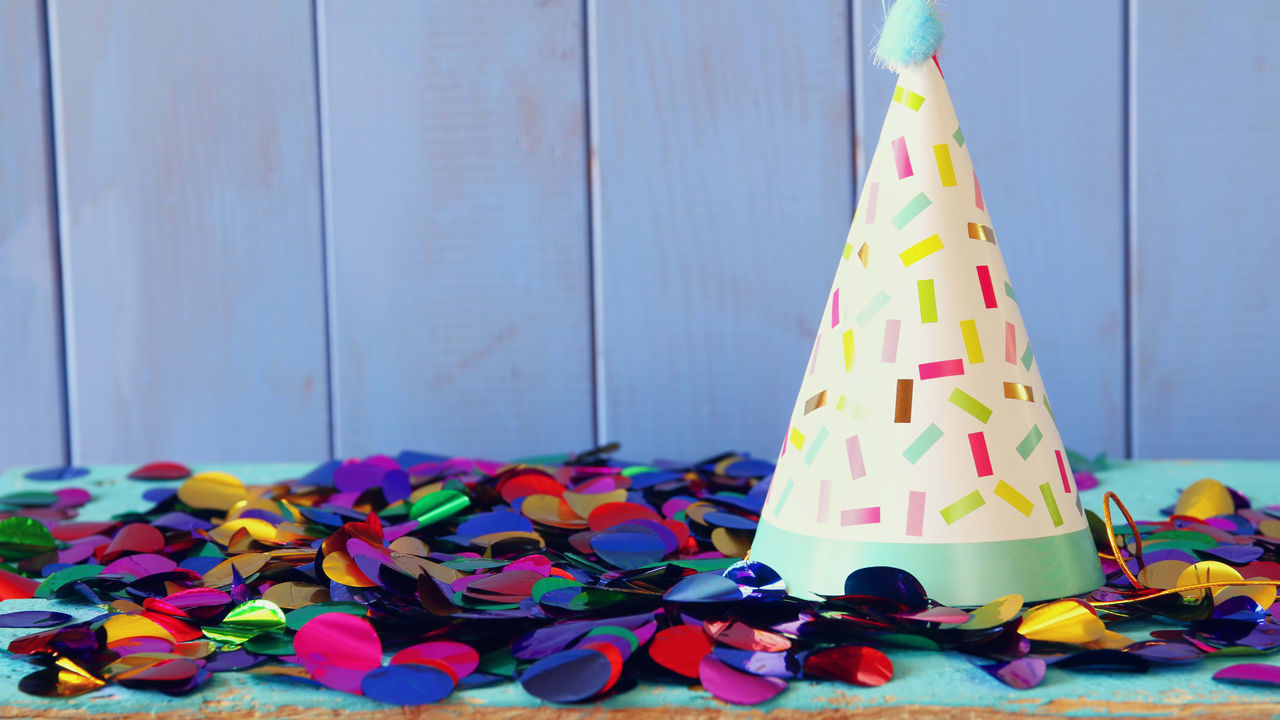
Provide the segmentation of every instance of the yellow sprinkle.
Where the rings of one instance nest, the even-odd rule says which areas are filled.
[[[984,358],[976,326],[976,321],[972,319],[960,321],[961,330],[970,365],[971,364],[982,363]]]
[[[900,256],[905,268],[936,252],[943,249],[943,244],[939,235],[935,234],[919,242],[900,253]]]
[[[1025,516],[1029,517],[1034,508],[1034,504],[1029,499],[1003,480],[1000,480],[994,490],[995,494]]]

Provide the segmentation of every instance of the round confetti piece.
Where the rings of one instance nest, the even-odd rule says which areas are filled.
[[[56,467],[33,470],[24,474],[24,478],[29,480],[48,481],[68,480],[83,477],[89,474],[89,470],[85,468],[63,466],[65,467]]]
[[[1086,604],[1075,600],[1061,600],[1033,607],[1024,614],[1018,629],[1019,633],[1030,640],[1069,643],[1084,643],[1101,639],[1106,631],[1102,622]]]
[[[623,502],[627,499],[627,492],[624,488],[608,492],[596,493],[583,493],[567,491],[561,496],[574,512],[580,517],[588,517],[594,509],[605,504]]]
[[[698,677],[700,663],[703,657],[712,651],[714,644],[700,626],[686,625],[678,625],[656,632],[648,648],[649,655],[657,664],[680,675],[692,678]]]
[[[17,611],[0,614],[0,628],[43,628],[54,627],[72,621],[72,616],[64,613],[51,611]]]
[[[1045,678],[1047,671],[1047,664],[1042,658],[1032,657],[1016,658],[1013,661],[982,665],[982,669],[1001,682],[1014,689],[1025,690],[1038,686]]]
[[[698,676],[701,683],[713,696],[725,702],[741,705],[756,705],[767,701],[775,697],[788,687],[786,680],[774,677],[752,675],[733,669],[709,653],[702,658],[699,664]]]
[[[707,635],[719,643],[739,649],[768,652],[779,652],[787,650],[792,646],[792,642],[781,634],[752,627],[738,620],[713,620],[704,621],[703,628]]]
[[[1201,561],[1186,567],[1177,577],[1175,588],[1199,584],[1235,581],[1244,579],[1235,568],[1218,561]],[[1182,596],[1187,599],[1196,599],[1205,593],[1207,589],[1195,589],[1182,592]],[[1218,589],[1210,589],[1214,592]]]
[[[664,599],[670,602],[700,603],[727,602],[741,600],[742,596],[736,583],[714,572],[708,572],[687,576],[665,593]]]
[[[229,672],[248,669],[259,665],[269,660],[271,656],[252,653],[244,648],[222,650],[214,654],[205,664],[205,668],[213,672]]]
[[[224,511],[228,510],[238,502],[246,499],[247,495],[244,484],[237,478],[225,472],[212,471],[195,475],[185,481],[177,490],[177,498],[191,508]]]
[[[629,570],[660,562],[666,552],[665,544],[657,536],[647,533],[625,532],[606,532],[591,537],[591,546],[600,557],[611,565],[625,570]]]
[[[502,532],[532,532],[534,528],[527,518],[517,513],[503,510],[478,514],[465,519],[457,527],[456,534],[463,537],[473,537]]]
[[[1280,686],[1280,666],[1257,663],[1244,663],[1225,667],[1215,673],[1213,679],[1223,683],[1236,684],[1268,686],[1274,687]]]
[[[970,612],[970,618],[961,625],[959,629],[970,630],[980,630],[999,626],[1015,618],[1022,609],[1024,600],[1022,596],[1017,594],[1010,594],[996,599]]]
[[[130,472],[127,477],[139,480],[172,480],[185,479],[192,474],[189,468],[179,463],[164,461],[158,461],[143,465]]]
[[[365,616],[368,608],[356,602],[322,602],[294,610],[285,615],[286,628],[293,630],[300,630],[307,622],[319,616],[331,613],[341,613],[359,617]]]
[[[596,695],[604,690],[614,676],[614,667],[609,657],[596,649],[570,649],[553,654],[535,662],[520,675],[519,681],[526,692],[544,701],[562,703],[580,702]]]
[[[1183,491],[1175,507],[1174,514],[1203,519],[1221,515],[1229,515],[1235,513],[1235,505],[1230,492],[1223,484],[1214,479],[1206,478],[1194,483]]]
[[[474,672],[478,666],[480,658],[478,653],[470,646],[452,641],[430,641],[403,648],[390,659],[390,664],[420,663],[430,661],[442,663],[448,667],[456,679],[462,679]]]
[[[588,525],[591,530],[598,531],[606,530],[616,525],[632,520],[645,519],[658,521],[662,518],[651,508],[631,502],[614,502],[601,505],[592,510],[587,519]]]
[[[847,577],[845,584],[845,595],[863,598],[873,598],[892,602],[910,610],[924,610],[929,606],[926,592],[920,582],[908,572],[893,567],[868,567],[856,570]]]
[[[730,667],[754,675],[793,679],[800,673],[800,662],[791,652],[762,652],[721,646],[717,646],[712,650],[716,657]]]
[[[498,488],[500,496],[508,503],[512,503],[517,499],[535,495],[549,495],[559,498],[565,491],[565,487],[548,474],[538,471],[523,471],[507,477],[499,482]]]
[[[366,697],[389,704],[408,706],[434,703],[449,697],[456,685],[453,677],[439,668],[421,664],[402,664],[375,668],[363,676],[359,689]]]
[[[740,530],[731,530],[721,527],[716,527],[711,534],[711,538],[714,548],[727,557],[742,558],[750,551],[754,533]]]
[[[854,685],[866,687],[877,687],[890,681],[893,676],[893,664],[884,653],[874,648],[861,646],[841,646],[811,653],[804,659],[803,670],[808,675],[841,681]]]
[[[1182,664],[1195,662],[1204,657],[1204,653],[1188,643],[1156,640],[1134,643],[1123,650],[1151,661],[1166,664]]]
[[[360,693],[361,682],[365,674],[382,664],[382,643],[368,622],[362,618],[338,612],[320,615],[313,618],[300,628],[294,638],[295,654],[310,676],[325,686],[356,694]]]
[[[55,492],[35,491],[21,491],[0,496],[0,505],[6,505],[11,507],[32,508],[48,507],[58,502],[59,497]]]

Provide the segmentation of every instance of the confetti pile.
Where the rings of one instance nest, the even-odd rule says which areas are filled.
[[[1091,595],[1024,608],[1020,596],[999,597],[972,611],[938,605],[914,577],[891,567],[864,568],[848,575],[842,595],[811,602],[789,596],[776,571],[745,559],[774,467],[746,456],[726,455],[688,466],[645,466],[615,462],[603,448],[574,457],[545,458],[516,465],[406,453],[323,464],[304,477],[251,488],[221,471],[195,474],[174,463],[150,463],[129,475],[136,480],[184,480],[142,493],[151,508],[98,522],[77,520],[77,510],[91,499],[84,489],[19,492],[0,497],[6,516],[0,523],[0,598],[51,598],[103,608],[102,615],[82,623],[56,610],[0,613],[0,626],[39,629],[8,646],[38,667],[18,685],[29,695],[73,697],[113,684],[182,696],[226,671],[278,675],[403,706],[437,702],[462,689],[514,680],[542,701],[582,703],[629,690],[641,681],[699,684],[723,702],[750,705],[770,700],[802,677],[875,687],[893,679],[893,666],[881,646],[964,652],[981,671],[1016,689],[1035,687],[1051,666],[1068,670],[1145,671],[1154,663],[1190,663],[1213,653],[1258,654],[1280,647],[1280,622],[1270,611],[1280,576],[1280,508],[1252,509],[1245,498],[1210,479],[1189,486],[1166,521],[1117,528],[1088,513],[1109,584]],[[1214,677],[1226,681],[1280,684],[1280,670],[1247,664],[1227,667]],[[1137,641],[1107,627],[1142,617],[1160,618],[1168,627]],[[1084,489],[1097,483],[1087,469],[1074,480]]]

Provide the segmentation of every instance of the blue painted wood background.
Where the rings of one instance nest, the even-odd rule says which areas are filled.
[[[224,0],[6,0],[0,17],[0,465],[149,460],[303,460],[413,448],[509,457],[621,440],[629,457],[692,457],[735,448],[771,457],[783,429],[894,80],[867,60],[884,12],[877,0],[388,0]],[[1280,426],[1274,366],[1280,354],[1280,253],[1274,213],[1280,152],[1280,2],[1197,0],[967,0],[943,4],[949,33],[943,63],[1067,445],[1140,457],[1275,457]]]

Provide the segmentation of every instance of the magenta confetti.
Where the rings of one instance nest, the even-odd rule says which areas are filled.
[[[380,666],[382,661],[382,647],[380,639],[365,619],[342,613],[328,613],[315,617],[302,626],[295,636],[293,644],[297,658],[313,679],[328,687],[355,694],[361,694],[361,682],[369,671]]]
[[[789,687],[785,680],[774,677],[751,675],[731,668],[713,655],[704,656],[699,665],[699,681],[715,697],[726,702],[739,705],[757,705],[772,699]]]

